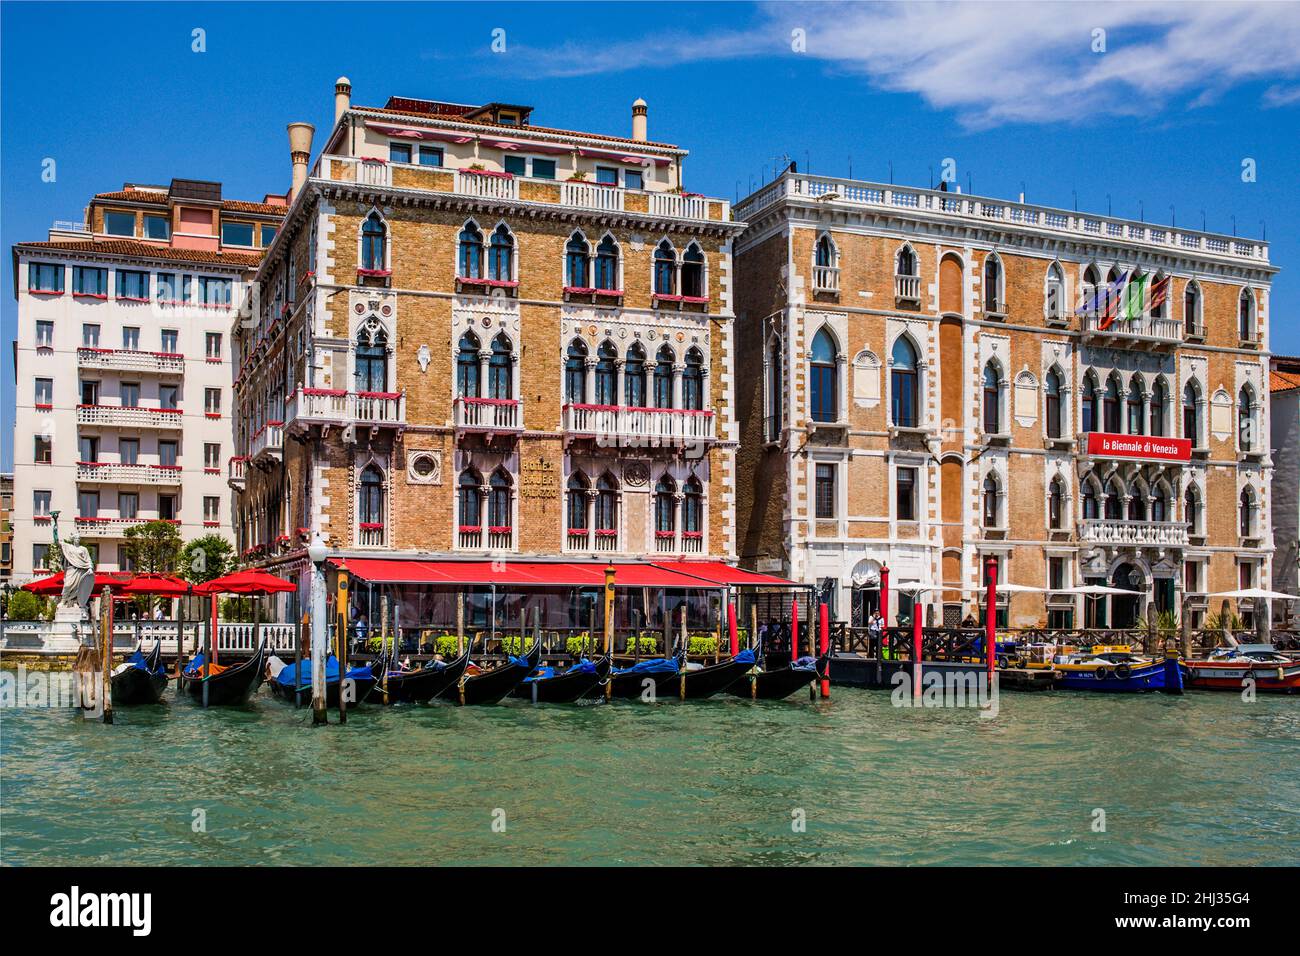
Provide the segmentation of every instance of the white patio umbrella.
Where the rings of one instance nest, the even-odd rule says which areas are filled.
[[[1279,592],[1258,588],[1248,588],[1222,592],[1217,592],[1207,596],[1211,597],[1226,598],[1240,600],[1262,599],[1267,600],[1300,600],[1296,595]]]
[[[1116,595],[1125,596],[1131,596],[1142,593],[1136,591],[1103,585],[1084,585],[1062,590],[1058,593],[1078,594],[1096,596]]]

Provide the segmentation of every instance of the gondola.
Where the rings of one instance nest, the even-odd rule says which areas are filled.
[[[111,694],[114,707],[155,704],[160,702],[168,684],[168,675],[161,662],[161,642],[157,642],[147,658],[138,648],[111,676]]]
[[[768,670],[754,670],[726,688],[726,693],[738,697],[759,700],[782,700],[819,678],[825,676],[829,657],[814,659],[809,657],[785,666]]]
[[[676,696],[683,700],[695,700],[708,698],[726,689],[741,678],[756,665],[756,658],[752,650],[745,649],[729,660],[706,666],[693,670],[685,670],[679,676],[679,685]]]
[[[447,689],[442,696],[461,705],[488,705],[497,703],[504,698],[537,667],[540,660],[541,648],[540,642],[534,641],[532,648],[522,657],[511,656],[506,663],[482,674],[462,678],[455,687]]]
[[[310,703],[312,694],[310,666],[310,660],[305,658],[302,662],[303,670],[301,684],[297,683],[297,668],[295,664],[285,664],[268,682],[274,696],[285,701],[294,702],[297,695],[303,704]],[[373,695],[377,681],[370,664],[349,668],[345,680],[351,682],[352,693],[348,703],[349,709],[365,702]],[[339,704],[340,689],[343,685],[339,678],[338,658],[331,654],[327,659],[325,679],[326,703],[327,708],[336,708]]]
[[[511,691],[511,696],[539,703],[572,703],[588,695],[606,680],[611,668],[611,659],[607,654],[596,661],[582,660],[563,672],[556,673],[553,668],[539,668]]]
[[[427,702],[448,690],[459,682],[469,663],[470,652],[468,647],[459,657],[450,662],[429,661],[419,668],[409,671],[387,670],[387,701],[382,680],[383,670],[388,665],[387,658],[382,658],[373,665],[377,683],[369,699],[369,703],[418,703]]]
[[[249,659],[239,664],[227,666],[215,665],[208,677],[209,666],[200,652],[182,672],[183,685],[189,696],[198,703],[203,703],[205,682],[207,686],[207,705],[212,706],[242,705],[247,702],[263,681],[265,673],[266,647],[264,640]]]
[[[648,694],[651,701],[664,697],[677,696],[679,692],[681,661],[680,655],[670,658],[652,658],[640,661],[627,668],[616,669],[610,674],[610,697],[625,699],[638,699]]]

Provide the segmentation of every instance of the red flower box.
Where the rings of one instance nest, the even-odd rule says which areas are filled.
[[[670,531],[656,530],[655,535],[656,539],[665,540],[672,540],[675,536],[675,531]]]
[[[588,533],[588,529],[571,528],[567,530],[570,537],[586,537]]]
[[[595,534],[599,536],[612,537],[617,536],[618,532],[617,529],[596,529]]]
[[[382,270],[358,268],[357,271],[358,276],[367,277],[387,277],[391,276],[391,270]]]
[[[358,526],[360,530],[366,531],[381,530],[384,528],[383,523],[367,522],[361,522]]]
[[[494,171],[483,169],[463,168],[459,170],[462,174],[479,175],[507,179],[513,179],[514,177],[512,173],[501,171]]]
[[[461,534],[476,534],[481,533],[483,527],[479,526],[460,525],[458,529]]]
[[[683,537],[687,539],[702,539],[703,534],[699,531],[683,531]]]
[[[489,526],[489,533],[501,535],[506,534],[510,534],[512,530],[512,526]]]

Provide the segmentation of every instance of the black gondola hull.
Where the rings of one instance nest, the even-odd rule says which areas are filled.
[[[155,704],[161,701],[168,684],[168,676],[134,667],[112,677],[111,682],[112,703],[114,707],[131,706]]]
[[[817,672],[809,668],[793,668],[788,666],[769,671],[761,671],[750,674],[735,682],[726,689],[727,693],[737,697],[766,700],[777,700],[784,699],[817,679]]]
[[[694,671],[687,671],[680,675],[677,696],[684,700],[691,699],[704,699],[721,692],[740,679],[755,666],[752,661],[742,662],[728,661],[709,665]]]
[[[269,681],[273,696],[292,704],[299,693],[302,705],[310,705],[312,693],[310,681],[303,685],[299,692],[293,685],[283,685],[276,681]],[[373,678],[351,678],[354,687],[353,698],[348,703],[349,709],[366,702],[373,696],[376,682]],[[326,708],[338,708],[341,683],[337,679],[326,683]]]
[[[663,697],[677,697],[679,678],[678,673],[645,673],[613,674],[610,678],[610,697],[622,699],[640,699],[652,685],[654,700]]]
[[[570,674],[566,673],[536,680],[526,680],[517,685],[511,692],[511,696],[539,703],[572,703],[592,693],[608,676],[611,664],[609,657],[603,657],[595,662],[596,672]]]
[[[369,699],[369,703],[425,703],[441,695],[459,682],[468,664],[469,654],[468,650],[443,668],[422,667],[418,670],[388,675],[387,700],[382,685],[378,682]]]
[[[265,649],[262,645],[249,660],[206,678],[208,706],[238,706],[246,703],[264,680],[265,662]],[[182,675],[185,692],[197,703],[203,704],[205,679],[199,677]]]
[[[536,668],[540,659],[541,645],[536,643],[525,657],[526,665],[509,663],[479,675],[463,678],[456,687],[448,689],[444,696],[463,706],[497,704],[503,699]]]

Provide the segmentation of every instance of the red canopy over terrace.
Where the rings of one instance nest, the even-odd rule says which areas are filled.
[[[124,586],[122,593],[133,595],[150,595],[166,597],[186,597],[190,592],[191,584],[179,577],[170,574],[150,573],[140,573]]]
[[[294,583],[261,570],[251,569],[222,576],[194,587],[194,593],[208,595],[226,594],[247,595],[261,595],[296,591],[297,587]]]
[[[501,585],[519,587],[603,587],[606,562],[480,561],[361,558],[332,558],[330,564],[363,580],[377,584]],[[674,561],[670,562],[614,562],[616,587],[650,587],[706,589],[734,586],[786,587],[802,586],[782,578],[745,571],[716,561]]]

